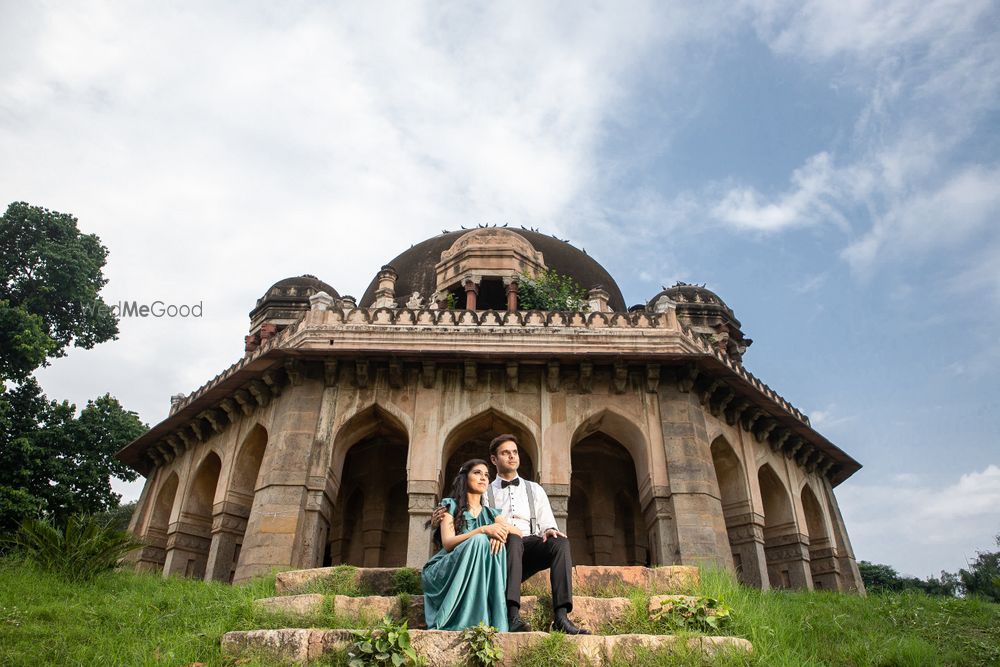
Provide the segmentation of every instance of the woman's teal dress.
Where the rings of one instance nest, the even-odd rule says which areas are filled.
[[[479,534],[462,542],[450,552],[442,548],[422,568],[425,619],[428,629],[459,630],[478,625],[481,620],[503,632],[508,631],[506,601],[506,558],[505,547],[496,555],[491,554],[488,535]],[[466,511],[463,533],[494,522],[499,510],[483,506],[478,518]],[[442,502],[453,516],[457,507],[453,499],[445,498]]]

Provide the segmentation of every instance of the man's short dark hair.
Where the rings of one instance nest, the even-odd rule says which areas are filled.
[[[519,445],[516,438],[513,434],[500,434],[490,442],[489,449],[490,457],[495,456],[497,450],[500,445],[506,442],[514,442],[515,445]]]

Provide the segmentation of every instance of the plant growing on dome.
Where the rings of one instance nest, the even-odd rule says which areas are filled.
[[[560,274],[554,270],[546,269],[539,272],[535,277],[523,271],[518,282],[518,310],[567,311],[587,311],[587,291],[571,276]]]

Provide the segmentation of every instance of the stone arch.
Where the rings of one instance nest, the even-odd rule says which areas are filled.
[[[713,466],[719,490],[719,496],[734,566],[741,583],[759,588],[765,587],[763,526],[760,517],[754,513],[751,502],[746,467],[733,447],[723,435],[719,435],[712,442],[710,448]]]
[[[571,480],[567,522],[575,563],[599,565],[650,565],[652,560],[649,545],[649,528],[645,522],[640,500],[639,480],[646,478],[639,472],[646,460],[646,441],[641,429],[618,413],[605,409],[594,413],[577,425],[571,441]]]
[[[637,477],[641,486],[650,479],[649,446],[644,430],[632,420],[612,408],[600,407],[582,413],[573,431],[571,441],[574,445],[593,433],[602,432],[615,440],[629,452],[634,463]]]
[[[829,523],[816,494],[808,483],[800,491],[800,496],[809,539],[810,567],[813,585],[816,589],[841,590],[841,583],[837,553],[829,528]]]
[[[451,482],[463,462],[472,458],[480,458],[489,461],[489,442],[501,433],[511,433],[518,439],[521,460],[519,474],[526,479],[535,480],[538,472],[539,451],[533,421],[517,418],[524,416],[512,410],[487,407],[461,420],[453,420],[441,431],[447,434],[442,445],[441,465],[438,483],[442,495],[448,492]],[[491,476],[496,474],[491,465]]]
[[[268,431],[258,422],[251,428],[237,448],[231,470],[223,503],[213,517],[212,542],[205,579],[221,581],[232,581],[238,566],[241,550],[252,508],[261,468],[268,442]]]
[[[167,543],[167,555],[165,565],[165,574],[181,574],[200,579],[205,577],[210,548],[213,522],[213,512],[222,466],[221,457],[213,450],[209,450],[202,459],[190,479],[180,513],[179,519],[171,528]]]
[[[162,570],[166,556],[167,541],[170,519],[176,499],[179,482],[179,478],[176,472],[171,472],[160,484],[153,501],[149,518],[144,533],[144,541],[146,545],[143,549],[140,558],[141,568],[158,571]]]
[[[391,567],[405,565],[409,521],[406,496],[407,466],[409,447],[409,432],[406,424],[392,407],[375,402],[355,414],[342,425],[335,436],[329,472],[338,494],[333,507],[324,559],[324,565],[347,564],[368,567]]]
[[[796,522],[790,495],[785,484],[768,462],[758,469],[758,478],[764,514],[763,538],[767,570],[770,586],[778,588],[812,588],[808,570],[808,539],[798,533]]]

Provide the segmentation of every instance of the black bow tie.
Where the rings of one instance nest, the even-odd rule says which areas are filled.
[[[512,485],[514,486],[518,486],[520,482],[520,478],[518,477],[513,480],[509,481],[505,480],[501,480],[501,487],[502,489]]]

